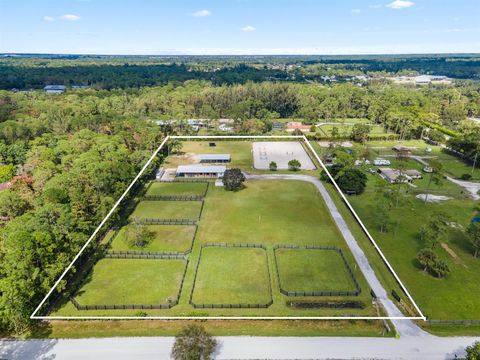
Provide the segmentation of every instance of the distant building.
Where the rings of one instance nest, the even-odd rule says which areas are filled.
[[[230,154],[198,154],[197,157],[200,163],[227,163],[231,161],[231,157]]]
[[[218,165],[211,165],[207,166],[199,165],[179,165],[176,171],[176,177],[195,178],[217,178],[222,177],[226,170],[226,166]]]
[[[451,84],[452,80],[446,76],[426,75],[422,75],[418,76],[400,76],[389,78],[394,82],[398,84],[413,84],[418,85],[439,84]]]
[[[283,124],[279,122],[273,122],[272,126],[272,130],[277,131],[283,130]]]
[[[90,86],[86,85],[72,85],[71,88],[74,89],[81,90],[85,90],[90,88]]]
[[[60,94],[65,92],[66,90],[66,86],[62,85],[48,85],[44,87],[44,91],[48,94]]]
[[[287,130],[288,132],[292,132],[296,130],[300,130],[303,132],[307,132],[310,130],[311,126],[309,125],[305,125],[301,122],[288,122],[287,125]]]
[[[401,145],[397,145],[392,148],[392,149],[397,152],[410,153],[412,149],[408,147]]]
[[[378,169],[378,174],[379,172],[380,176],[390,183],[394,183],[398,182],[409,183],[413,180],[412,179],[411,177],[405,173],[400,172],[400,170],[388,168],[380,168],[382,169]]]

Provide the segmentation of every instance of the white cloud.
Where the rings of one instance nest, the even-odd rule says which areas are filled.
[[[386,6],[392,9],[398,10],[400,9],[412,7],[415,3],[411,1],[407,0],[394,0],[393,2],[387,5]]]
[[[256,31],[256,28],[250,25],[248,25],[244,27],[241,30],[244,32],[251,32]]]
[[[49,16],[45,16],[44,15],[43,20],[49,22],[53,22],[55,19],[53,17]]]
[[[200,10],[193,13],[192,12],[192,16],[197,17],[206,17],[211,15],[212,14],[211,11],[204,9],[205,10]]]
[[[80,19],[80,16],[72,14],[65,14],[61,16],[60,17],[61,20],[70,21],[76,21]]]
[[[353,9],[350,11],[354,14],[360,14],[361,12],[361,10],[359,9]]]

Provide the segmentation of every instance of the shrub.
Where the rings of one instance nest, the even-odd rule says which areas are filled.
[[[480,342],[476,341],[473,345],[466,347],[466,349],[465,349],[467,356],[466,354],[465,360],[476,360],[480,359]]]
[[[182,329],[182,330],[176,337],[171,356],[176,360],[199,360],[210,359],[215,350],[217,344],[215,339],[211,337],[211,335],[207,333],[203,327],[198,325],[189,325]]]
[[[272,171],[276,171],[277,169],[277,163],[273,161],[271,163],[270,161],[269,168]]]
[[[460,178],[463,180],[469,180],[473,177],[472,176],[471,174],[464,173],[466,174],[462,174]]]
[[[293,171],[297,171],[301,168],[301,164],[298,160],[294,159],[293,159],[288,162],[289,169]]]

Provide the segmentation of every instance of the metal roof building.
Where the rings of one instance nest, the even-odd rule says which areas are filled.
[[[44,91],[47,93],[55,94],[59,94],[65,92],[66,88],[66,86],[62,85],[48,85],[44,87]]]
[[[226,170],[226,166],[220,165],[211,165],[207,166],[201,165],[179,165],[176,171],[176,176],[179,177],[196,178],[194,177],[207,178],[215,178],[223,176],[223,175]]]
[[[198,157],[200,163],[223,163],[230,162],[231,158],[230,154],[199,154]]]

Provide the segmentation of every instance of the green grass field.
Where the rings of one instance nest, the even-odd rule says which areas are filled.
[[[335,245],[343,242],[341,235],[333,221],[323,199],[313,184],[302,181],[280,180],[270,180],[266,181],[248,181],[244,190],[237,192],[228,192],[221,188],[211,188],[205,202],[201,225],[196,237],[202,242],[257,243],[267,245],[285,244],[302,245]]]
[[[279,290],[272,246],[279,244],[294,245],[331,245],[342,249],[358,280],[362,289],[369,289],[366,282],[335,224],[321,196],[312,184],[301,181],[279,180],[253,180],[245,182],[246,188],[238,192],[229,192],[220,187],[211,187],[206,195],[203,213],[198,225],[197,235],[192,251],[188,256],[190,260],[179,304],[170,309],[154,310],[146,310],[148,315],[176,316],[183,315],[193,315],[258,316],[262,315],[279,316],[332,316],[345,314],[345,309],[296,309],[287,306],[288,297],[281,294]],[[261,262],[269,269],[271,276],[270,283],[273,293],[273,305],[266,309],[195,309],[188,303],[193,286],[195,270],[200,253],[200,246],[208,242],[245,243],[260,243],[267,247],[267,252],[262,251]],[[208,259],[200,264],[201,273],[199,280],[219,277],[218,272],[224,278],[232,264],[238,263],[239,268],[246,268],[246,273],[251,274],[252,265],[250,257],[232,255],[229,259],[220,262],[208,256],[213,263],[209,265]],[[90,316],[135,315],[135,310],[103,310],[77,311],[70,302],[66,302],[54,315],[85,315]],[[228,292],[224,301],[244,302],[249,300],[248,286],[252,285],[247,283],[246,290],[241,290],[244,298],[236,299],[236,292]],[[348,309],[349,313],[353,313],[365,316],[378,314],[373,307],[368,306],[364,309]],[[125,244],[120,233],[112,243],[112,248],[120,250]],[[371,298],[366,290],[355,299],[369,305]],[[326,297],[328,301],[344,300],[348,297]],[[226,270],[214,272],[216,266],[225,266]],[[235,286],[220,281],[216,286]],[[255,297],[265,297],[265,293],[257,293],[255,289]],[[112,279],[116,278],[116,274],[114,270],[109,274]],[[145,286],[142,291],[151,292],[150,288]],[[262,284],[261,288],[268,291],[269,287]],[[145,251],[154,251],[152,246]],[[176,202],[181,205],[189,202]],[[314,300],[306,296],[305,300]],[[178,227],[171,227],[173,232]],[[207,253],[213,249],[206,248]],[[205,299],[209,296],[205,291]]]
[[[135,218],[142,219],[146,218],[161,219],[187,219],[196,220],[199,216],[202,203],[201,201],[140,201],[129,218]]]
[[[152,195],[193,195],[200,196],[204,194],[207,188],[208,183],[199,183],[191,182],[193,183],[184,182],[186,183],[172,182],[152,182],[148,187],[146,194],[147,196]]]
[[[207,247],[202,249],[200,260],[192,301],[197,304],[267,304],[271,299],[270,290],[270,281],[268,272],[267,255],[263,249],[251,248],[235,248]]]
[[[121,228],[118,233],[112,241],[110,246],[111,250],[120,251],[134,250],[141,251],[164,252],[185,252],[190,248],[195,231],[195,226],[183,225],[145,225],[148,230],[154,233],[154,237],[153,240],[143,247],[130,246],[125,239],[125,227]]]
[[[124,259],[102,259],[96,265],[79,292],[74,296],[81,305],[100,305],[107,304],[111,305],[132,304],[162,304],[175,299],[178,293],[182,274],[185,267],[185,262],[181,260]]]
[[[275,250],[280,280],[283,289],[289,292],[353,292],[357,289],[339,253],[334,250],[306,249],[292,249],[280,248]]]

